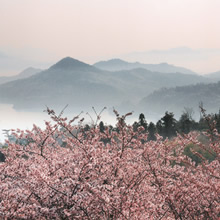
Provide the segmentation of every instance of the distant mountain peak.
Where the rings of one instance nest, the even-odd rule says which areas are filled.
[[[113,58],[115,59],[111,59],[106,61],[100,61],[94,64],[95,65],[102,65],[106,64],[111,65],[120,65],[127,64],[129,63],[123,60],[118,58]]]
[[[11,81],[15,81],[15,80],[28,78],[36,74],[42,72],[40,71],[44,71],[42,69],[32,68],[34,67],[30,67],[28,68],[27,68],[20,73],[14,76],[4,77],[0,77],[0,84],[3,84]]]
[[[168,65],[172,66],[172,65],[165,62],[163,62],[158,65],[161,65],[168,66]]]
[[[127,62],[121,59],[117,58],[113,59],[110,60],[105,62],[119,63],[127,63]]]
[[[90,65],[75,59],[70,57],[66,57],[62,59],[52,66],[51,65],[50,69],[63,69],[67,70],[72,69],[80,69],[84,68],[82,69],[89,68],[95,68]]]
[[[94,64],[95,67],[105,70],[113,71],[128,70],[139,68],[143,68],[149,70],[149,71],[165,73],[175,73],[177,72],[187,74],[193,74],[195,75],[196,73],[190,70],[183,67],[180,67],[169,64],[165,62],[158,64],[145,64],[137,62],[127,62],[123,60],[119,59],[110,59],[112,60],[105,61],[101,61]]]
[[[25,78],[35,74],[36,73],[43,71],[42,69],[31,67],[27,67],[29,68],[24,69],[22,72],[17,75],[18,76],[23,77],[21,78]]]

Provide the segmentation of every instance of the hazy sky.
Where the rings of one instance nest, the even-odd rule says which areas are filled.
[[[66,56],[70,56],[92,64],[94,62],[104,59],[116,57],[126,58],[131,61],[142,61],[146,63],[152,63],[167,62],[177,65],[181,65],[192,69],[201,73],[216,71],[220,70],[220,0],[0,0],[0,75],[3,75],[3,70],[9,74],[27,64],[39,67],[48,65]],[[171,48],[183,47],[192,48],[183,54],[178,49],[177,56],[174,52],[172,60],[169,54]],[[156,50],[160,55],[148,55],[151,50]],[[13,68],[8,68],[11,58],[15,64]]]

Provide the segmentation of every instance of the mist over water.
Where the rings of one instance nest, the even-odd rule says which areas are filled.
[[[31,129],[34,123],[35,124],[39,126],[42,127],[44,126],[44,122],[45,120],[49,120],[49,116],[45,113],[42,110],[42,114],[41,112],[27,112],[19,111],[19,112],[14,109],[13,110],[13,105],[5,104],[0,104],[0,142],[4,142],[2,141],[6,138],[5,137],[2,130],[6,129],[14,129],[18,128],[23,130],[27,129]]]
[[[0,143],[3,143],[6,138],[3,130],[12,129],[16,129],[18,128],[22,130],[31,130],[34,124],[42,128],[45,128],[45,121],[52,121],[46,112],[43,111],[46,109],[42,109],[42,112],[34,112],[20,111],[16,111],[13,107],[13,105],[5,104],[0,104]],[[116,123],[116,116],[113,114],[112,109],[107,109],[101,113],[101,121],[102,121],[107,125],[113,125],[113,127]],[[96,121],[96,117],[94,111],[93,112],[92,107],[88,110],[81,113],[80,118],[85,118],[84,123],[90,125]],[[70,120],[74,117],[80,113],[80,112],[71,112],[68,108],[64,111],[63,116],[68,118],[68,120]],[[133,122],[138,120],[138,116],[139,115],[135,114],[126,118],[126,122],[129,124],[133,124]],[[60,109],[56,109],[55,113],[59,114],[62,109],[61,107]],[[100,109],[96,109],[98,115],[101,110]],[[90,114],[88,116],[87,112]]]

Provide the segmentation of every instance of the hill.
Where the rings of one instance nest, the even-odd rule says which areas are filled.
[[[169,73],[177,73],[192,74],[196,74],[196,73],[188,69],[181,67],[179,67],[165,63],[155,64],[145,64],[137,62],[132,63],[119,59],[113,59],[111,60],[105,61],[101,61],[94,64],[95,67],[106,70],[112,71],[129,70],[137,68],[143,68],[154,72]]]
[[[186,74],[176,73],[177,74],[170,73],[166,73],[154,72],[140,68],[136,69],[111,72],[107,73],[108,80],[107,78],[108,83],[122,89],[127,96],[127,100],[133,100],[135,103],[155,90],[165,87],[170,88],[170,87],[188,85],[192,84],[201,83],[201,82],[206,83],[208,80],[202,76]]]
[[[16,80],[21,79],[27,78],[37,73],[42,71],[42,69],[32,68],[34,67],[30,67],[26,69],[17,75],[8,77],[6,76],[4,76],[0,77],[0,84],[2,84],[12,81]]]
[[[153,72],[142,68],[112,72],[98,69],[94,66],[90,65],[69,57],[66,57],[55,64],[48,69],[29,77],[30,78],[16,80],[0,85],[0,102],[14,104],[15,109],[45,109],[45,105],[52,107],[57,106],[61,106],[62,107],[69,104],[76,108],[84,109],[93,106],[98,106],[102,107],[107,106],[114,106],[118,108],[118,110],[123,109],[126,111],[135,110],[135,105],[142,99],[157,89],[164,87],[170,87],[188,85],[194,83],[207,82],[207,79],[201,76],[195,75],[176,73],[177,74]]]
[[[199,116],[199,106],[201,103],[206,110],[211,113],[215,113],[219,111],[220,107],[220,82],[216,83],[202,84],[178,87],[166,89],[166,88],[155,91],[140,101],[140,109],[147,109],[148,114],[160,115],[164,114],[165,111],[169,111],[174,112],[177,117],[180,116],[185,107],[193,109],[197,117]]]
[[[220,80],[220,71],[216,71],[218,72],[211,73],[206,75],[205,76],[214,80]]]
[[[0,102],[9,103],[13,103],[15,108],[36,109],[41,109],[45,108],[45,105],[52,106],[62,106],[66,105],[68,103],[72,103],[76,106],[82,103],[91,106],[95,105],[98,102],[106,104],[119,95],[116,91],[117,89],[104,83],[99,77],[102,73],[101,71],[94,67],[71,58],[68,57],[63,59],[48,69],[26,79],[17,80],[4,84],[0,86]]]

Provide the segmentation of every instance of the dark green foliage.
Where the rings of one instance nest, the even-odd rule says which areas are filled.
[[[204,161],[202,160],[208,160],[210,162],[214,160],[216,156],[217,155],[213,152],[212,152],[208,149],[203,149],[200,147],[192,143],[185,147],[184,152],[184,154],[190,157],[196,164],[197,165],[202,162]],[[193,153],[193,151],[194,151],[199,154],[197,154]]]
[[[137,131],[138,127],[142,126],[143,128],[144,126],[144,131],[142,132],[147,132],[148,125],[146,119],[145,120],[145,116],[142,112],[139,116],[139,121],[138,122],[134,122],[133,125],[133,130],[136,131]]]
[[[219,109],[219,113],[214,115],[214,119],[216,122],[216,128],[219,134],[220,132],[220,111]]]
[[[208,125],[205,119],[206,118],[201,118],[199,121],[198,129],[199,131],[203,131],[208,130]]]
[[[104,133],[105,129],[105,127],[103,122],[102,120],[99,124],[99,129],[101,133]]]
[[[197,123],[193,120],[191,115],[187,112],[183,112],[183,113],[180,118],[178,122],[177,121],[178,131],[180,133],[188,134],[190,131],[197,130],[198,130],[198,123]]]
[[[0,162],[5,162],[5,158],[6,159],[4,154],[0,151]]]
[[[135,121],[133,124],[133,131],[136,132],[137,132],[138,124],[139,123]]]
[[[156,130],[158,134],[162,136],[163,134],[163,129],[162,122],[163,121],[159,120],[158,121],[156,124]]]
[[[153,122],[150,122],[149,126],[148,127],[148,139],[146,140],[151,141],[151,140],[154,141],[156,140],[155,132],[156,134],[156,127]]]
[[[166,112],[164,116],[164,117],[161,118],[162,124],[162,136],[165,138],[170,138],[174,136],[176,136],[176,130],[177,132],[176,126],[177,122],[175,118],[174,119],[174,114],[171,112]]]
[[[147,129],[147,123],[145,119],[145,117],[143,113],[142,112],[139,116],[139,124],[138,122],[139,126],[145,127],[144,128],[146,133]]]

